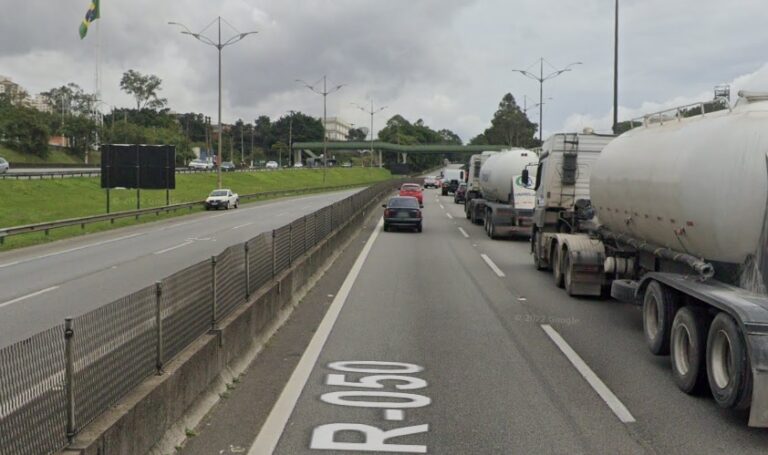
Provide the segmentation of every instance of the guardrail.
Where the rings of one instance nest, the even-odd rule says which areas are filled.
[[[101,175],[101,169],[84,169],[82,170],[37,171],[23,172],[8,172],[0,174],[0,180],[11,179],[19,180],[50,179],[73,177],[96,177]],[[272,172],[277,171],[308,170],[322,170],[323,168],[304,167],[300,168],[285,167],[277,169],[253,168],[242,168],[231,170],[225,170],[222,172],[229,173]],[[210,173],[216,172],[216,169],[200,169],[181,167],[175,170],[176,174],[187,174]]]
[[[204,206],[204,200],[143,209],[88,216],[12,227],[0,228],[0,246],[4,243],[6,237],[38,232],[43,232],[48,235],[50,230],[80,225],[83,230],[87,224],[109,221],[113,223],[119,219],[135,217],[137,219],[143,215],[166,213],[184,209],[191,210],[198,206]],[[263,192],[241,195],[240,200],[248,200],[328,191],[339,190],[368,186],[378,182],[365,183],[320,187],[304,188]]]
[[[63,448],[87,425],[150,376],[164,373],[164,367],[198,338],[215,333],[237,309],[249,303],[260,290],[272,285],[304,255],[337,233],[360,224],[366,213],[382,197],[393,190],[401,180],[392,180],[379,183],[298,219],[280,228],[265,232],[245,242],[231,246],[220,253],[135,292],[75,318],[66,318],[64,323],[0,349],[0,439],[0,455],[32,455],[54,452]],[[275,299],[259,309],[264,325],[278,313],[280,301]]]

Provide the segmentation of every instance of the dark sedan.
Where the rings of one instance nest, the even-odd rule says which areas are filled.
[[[413,229],[418,232],[422,232],[422,214],[419,202],[415,197],[405,196],[397,196],[389,199],[388,203],[381,206],[385,208],[384,215],[384,231],[388,231],[393,228],[404,228]]]

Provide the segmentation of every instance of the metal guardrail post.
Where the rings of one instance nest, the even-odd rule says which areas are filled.
[[[156,309],[155,313],[156,325],[157,349],[156,356],[156,364],[157,374],[161,375],[163,371],[164,361],[163,325],[162,314],[162,282],[158,280],[155,284],[156,290]]]
[[[308,250],[308,244],[307,240],[308,236],[308,217],[306,216],[302,219],[304,219],[304,243],[303,252],[305,255]]]
[[[216,256],[212,256],[211,258],[212,284],[212,310],[211,329],[214,330],[216,329],[217,319],[217,266]]]
[[[66,317],[65,322],[64,338],[65,340],[65,374],[64,381],[66,405],[66,413],[67,417],[66,432],[67,439],[71,443],[76,433],[75,419],[74,380],[74,354],[72,345],[74,336],[73,321],[73,317]]]
[[[245,296],[246,302],[250,297],[250,276],[249,245],[247,241],[244,244],[245,278]]]
[[[276,275],[276,254],[277,250],[276,239],[276,232],[274,229],[272,232],[272,278],[274,279]]]

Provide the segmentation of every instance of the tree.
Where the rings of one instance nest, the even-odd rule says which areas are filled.
[[[534,137],[539,127],[530,121],[525,114],[516,103],[513,95],[507,92],[503,97],[491,121],[491,127],[487,129],[482,133],[484,139],[477,137],[473,138],[472,142],[476,144],[490,144],[505,145],[529,148],[536,147],[540,145],[539,141]]]
[[[40,94],[46,98],[54,113],[62,115],[90,115],[96,102],[97,98],[95,94],[88,94],[78,85],[74,83],[68,83],[68,84],[57,88],[53,88]]]
[[[322,122],[318,119],[304,114],[300,112],[296,112],[284,115],[274,122],[271,129],[273,140],[278,140],[282,141],[288,145],[290,135],[293,142],[309,142],[322,141],[323,135],[323,129]]]
[[[121,89],[127,93],[133,96],[136,101],[136,110],[149,109],[162,109],[167,103],[167,99],[158,97],[158,93],[161,88],[162,80],[158,77],[154,75],[144,75],[132,69],[124,73],[120,82]]]
[[[348,131],[347,140],[352,141],[362,141],[366,140],[367,136],[367,132],[361,128],[353,128]]]
[[[5,145],[22,153],[33,154],[45,158],[48,154],[48,143],[49,131],[41,113],[29,108],[13,105],[7,100],[0,104],[0,138]]]

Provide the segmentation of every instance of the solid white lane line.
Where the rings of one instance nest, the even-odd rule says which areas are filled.
[[[469,238],[469,234],[461,227],[458,227],[458,229],[465,238]]]
[[[450,213],[446,213],[446,215],[449,219],[453,219],[453,217]]]
[[[254,224],[254,222],[250,222],[242,225],[237,226],[232,228],[232,230],[237,230]]]
[[[443,209],[445,209],[445,207],[441,204],[440,203],[440,208]]]
[[[43,259],[55,256],[73,252],[97,246],[99,246],[145,235],[145,233],[138,233],[134,234],[84,245],[60,251],[50,253],[5,264],[0,264],[0,268],[8,267],[36,260]]]
[[[178,245],[168,248],[154,252],[154,255],[161,255],[168,252],[178,249],[191,244],[195,242],[192,241],[187,241]]]
[[[634,423],[635,419],[626,407],[606,385],[599,378],[583,360],[570,346],[561,336],[557,331],[548,324],[540,325],[544,331],[594,390],[603,400],[622,423]]]
[[[211,219],[225,216],[229,214],[228,212],[224,212],[226,213],[210,216],[209,215],[208,219]]]
[[[501,277],[505,277],[505,275],[503,271],[485,254],[481,254],[482,259],[486,262],[486,263],[494,272],[497,276]]]
[[[286,385],[270,413],[248,453],[250,455],[263,455],[272,454],[275,449],[300,396],[336,321],[377,237],[382,229],[384,218],[380,219],[338,292]]]
[[[0,303],[0,308],[34,297],[50,292],[59,288],[59,286],[54,286],[38,291],[29,294],[6,302]]]

